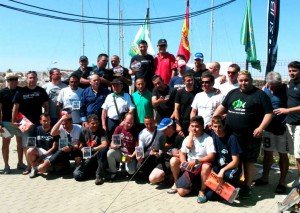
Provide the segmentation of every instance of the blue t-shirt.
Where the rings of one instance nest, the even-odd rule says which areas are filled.
[[[216,151],[216,156],[215,158],[214,165],[219,167],[222,168],[224,167],[232,161],[232,156],[234,155],[238,155],[242,152],[237,139],[233,134],[226,134],[224,137],[220,138],[217,136],[213,130],[211,130],[211,135],[213,139]]]
[[[183,77],[177,76],[176,76],[172,78],[171,79],[169,83],[169,86],[178,90],[184,88],[185,86],[183,83]]]

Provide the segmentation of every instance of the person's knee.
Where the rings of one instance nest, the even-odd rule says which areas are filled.
[[[201,170],[201,174],[206,174],[211,172],[211,166],[208,164],[203,164]]]
[[[179,158],[175,157],[172,157],[170,160],[170,166],[173,167],[179,166],[180,162]]]
[[[187,195],[190,193],[190,190],[181,188],[177,188],[177,192],[179,196],[180,195],[182,197],[186,196]]]
[[[154,169],[151,173],[149,177],[149,182],[154,184],[159,182],[163,180],[164,178],[164,172],[162,171],[160,171],[156,169]]]
[[[84,180],[84,173],[82,171],[75,169],[74,173],[73,171],[73,176],[76,181],[80,181]]]

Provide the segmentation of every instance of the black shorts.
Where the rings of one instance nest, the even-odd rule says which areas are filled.
[[[259,157],[262,141],[262,139],[260,138],[246,137],[237,137],[239,142],[240,148],[241,146],[242,153],[240,154],[240,158],[241,162],[256,163],[257,161],[258,155]]]
[[[155,168],[162,170],[166,173],[164,174],[170,174],[171,172],[170,166],[170,162],[166,160],[164,161],[163,162],[158,164]]]

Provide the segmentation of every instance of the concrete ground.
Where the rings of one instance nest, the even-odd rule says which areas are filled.
[[[124,177],[120,177],[119,181],[111,183],[106,182],[102,185],[98,186],[94,185],[94,179],[82,182],[77,182],[73,179],[71,173],[62,175],[53,174],[41,175],[31,180],[28,176],[21,175],[22,171],[16,169],[17,163],[16,143],[13,139],[10,146],[10,166],[13,172],[7,176],[3,174],[4,163],[1,155],[0,166],[0,194],[1,199],[0,212],[95,212],[196,212],[231,212],[229,213],[237,212],[241,213],[252,212],[278,212],[277,203],[282,201],[286,195],[276,195],[274,192],[279,176],[278,172],[272,170],[269,185],[260,187],[253,187],[253,196],[247,200],[237,200],[232,204],[225,202],[208,202],[204,204],[197,204],[195,195],[183,198],[176,194],[174,195],[167,194],[168,185],[151,185],[141,178],[136,178],[132,181],[128,182],[129,178]],[[293,173],[289,173],[287,179],[290,187],[295,184],[294,181],[297,177],[296,171],[292,170]],[[260,176],[257,172],[256,178]]]

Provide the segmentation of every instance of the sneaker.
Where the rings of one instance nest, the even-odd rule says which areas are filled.
[[[95,185],[102,185],[104,183],[103,179],[99,176],[97,174],[95,181]]]
[[[252,189],[248,186],[244,186],[240,191],[239,196],[241,199],[246,199],[251,197],[252,193]]]
[[[24,170],[28,167],[23,163],[20,163],[22,164],[18,163],[17,165],[17,169],[20,170]]]
[[[10,174],[11,172],[10,166],[8,166],[4,168],[3,171],[4,174]]]
[[[116,173],[111,173],[110,177],[109,178],[109,182],[112,182],[116,179],[117,175]]]
[[[37,177],[37,173],[38,171],[36,167],[32,167],[31,170],[31,171],[29,175],[30,179],[31,178]]]

